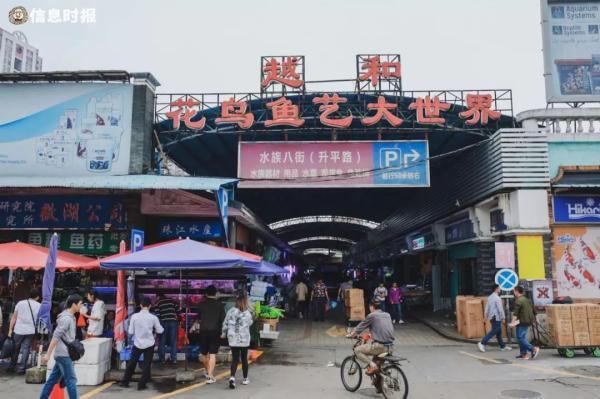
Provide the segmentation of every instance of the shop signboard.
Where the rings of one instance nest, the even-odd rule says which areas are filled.
[[[105,229],[120,230],[127,229],[127,215],[122,201],[116,197],[100,196],[78,196],[74,197],[56,196],[36,196],[26,197],[0,197],[0,229],[82,229],[86,230]]]
[[[307,142],[239,142],[238,176],[241,180],[239,184],[239,188],[260,188],[275,187],[279,188],[318,187],[428,187],[430,183],[428,142],[424,140],[413,141]]]
[[[600,0],[541,0],[543,40],[547,102],[596,102],[600,100]]]
[[[412,239],[412,247],[411,245],[412,250],[417,250],[425,248],[426,242],[425,237],[423,236],[419,237],[417,237]]]
[[[136,229],[132,229],[131,232],[131,252],[134,253],[143,250],[144,246],[144,239],[145,235],[143,230]]]
[[[188,237],[194,239],[206,239],[208,240],[221,238],[223,229],[221,221],[190,221],[166,220],[160,222],[159,231],[160,238],[165,239],[183,237],[181,238]]]
[[[445,239],[446,243],[450,243],[465,240],[471,238],[475,236],[473,229],[473,223],[469,220],[464,220],[464,221],[457,223],[451,225],[445,228]]]
[[[500,269],[515,269],[515,244],[512,242],[495,242],[495,268]]]
[[[125,175],[129,174],[132,122],[133,86],[128,84],[110,83],[85,84],[81,83],[38,83],[34,84],[0,84],[0,176],[38,176]]]
[[[575,299],[600,299],[600,226],[578,227],[555,227],[553,232],[554,240],[552,249],[556,275],[558,296],[569,296]]]
[[[596,196],[591,195],[589,196],[554,196],[553,199],[554,219],[555,223],[564,223],[581,224],[596,223],[600,224],[600,196],[596,195]]]
[[[532,283],[532,288],[533,302],[535,306],[544,306],[552,304],[553,300],[553,294],[552,279],[546,279],[544,280],[534,280]]]
[[[58,249],[80,254],[98,256],[104,256],[118,253],[120,241],[126,239],[128,235],[126,232],[71,232],[66,231],[57,233],[59,236]],[[54,232],[28,232],[26,235],[26,242],[36,245],[48,246],[51,238]]]

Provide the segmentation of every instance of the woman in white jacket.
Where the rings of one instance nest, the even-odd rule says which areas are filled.
[[[253,322],[253,318],[249,308],[247,297],[238,295],[235,306],[228,311],[224,320],[222,330],[222,338],[227,337],[232,353],[232,359],[230,372],[229,387],[235,390],[235,376],[238,366],[241,360],[243,372],[243,385],[249,384],[248,373],[249,366],[248,363],[248,349],[250,345],[250,327]]]

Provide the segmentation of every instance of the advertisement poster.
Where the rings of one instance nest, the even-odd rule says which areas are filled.
[[[544,306],[552,304],[553,298],[552,280],[535,280],[532,282],[533,302],[535,306]]]
[[[572,1],[542,0],[542,25],[544,41],[544,50],[547,102],[554,102],[600,101],[600,1]]]
[[[0,84],[0,176],[37,176],[125,175],[129,173],[132,116],[133,86],[126,84],[73,84],[67,83],[55,84],[38,83],[34,84]]]
[[[421,140],[397,141],[323,142],[239,142],[238,176],[241,180],[238,187],[247,188],[276,187],[280,188],[313,187],[428,187],[430,183],[429,177],[428,142]]]
[[[554,196],[553,201],[554,221],[557,223],[575,223],[579,224],[584,223],[600,223],[600,196]]]
[[[570,296],[576,299],[596,299],[600,297],[600,227],[558,227],[554,229],[553,257],[556,268],[558,291],[558,296]]]
[[[515,268],[515,246],[513,242],[495,242],[495,267],[498,269],[502,269],[506,268],[513,269]]]

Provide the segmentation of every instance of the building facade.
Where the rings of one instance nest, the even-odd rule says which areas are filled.
[[[18,31],[11,33],[8,31],[0,28],[0,68],[3,73],[38,72],[42,71],[42,59],[39,55],[38,49],[29,44],[26,37],[22,32]]]

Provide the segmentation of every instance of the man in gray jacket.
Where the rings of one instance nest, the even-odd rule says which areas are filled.
[[[505,313],[503,308],[502,301],[499,295],[501,290],[498,284],[494,284],[493,291],[489,297],[485,309],[485,319],[490,321],[492,327],[489,333],[477,344],[480,351],[485,353],[487,344],[492,337],[496,336],[501,351],[513,349],[510,347],[505,345],[502,338],[502,323],[505,319]]]
[[[65,310],[57,317],[57,326],[55,330],[47,352],[42,358],[42,363],[46,365],[50,357],[54,351],[55,365],[46,382],[40,394],[40,399],[48,399],[55,385],[62,379],[66,386],[69,398],[74,399],[78,399],[77,388],[77,381],[72,361],[69,355],[68,349],[65,343],[74,341],[76,337],[76,326],[75,313],[79,312],[83,304],[81,296],[74,294],[67,297]]]

